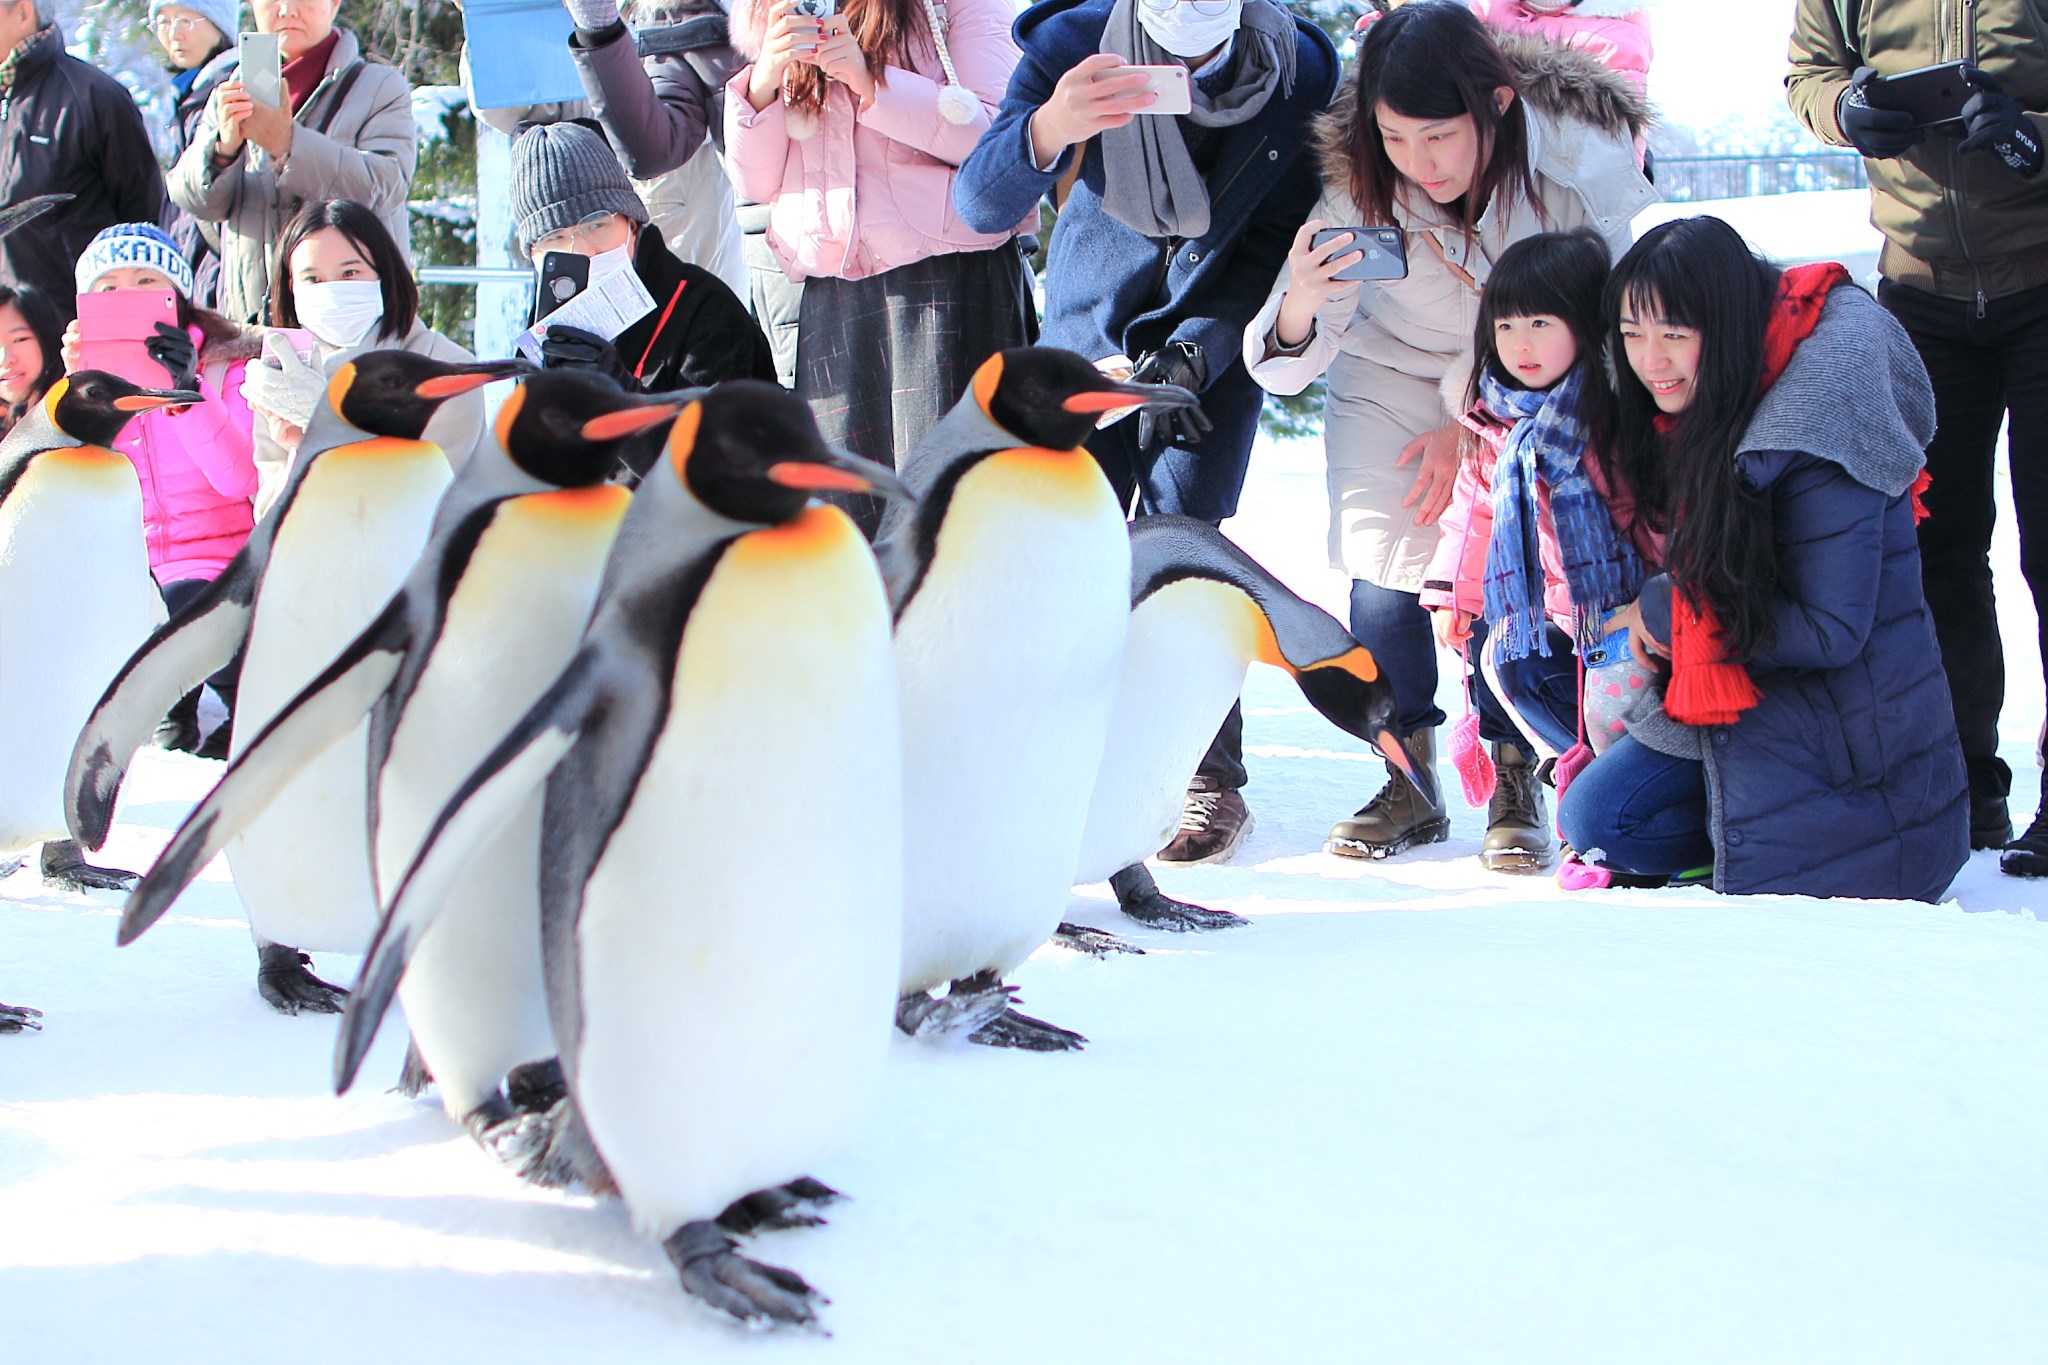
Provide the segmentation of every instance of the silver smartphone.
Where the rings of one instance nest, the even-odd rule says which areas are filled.
[[[241,33],[239,41],[239,76],[244,88],[256,102],[275,108],[284,108],[287,102],[282,72],[281,44],[279,34]]]

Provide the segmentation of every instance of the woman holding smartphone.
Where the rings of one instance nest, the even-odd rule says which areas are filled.
[[[826,438],[891,468],[960,397],[975,369],[994,351],[1030,343],[1037,335],[1029,272],[1014,238],[1036,226],[1036,215],[992,233],[971,230],[954,213],[951,191],[958,168],[988,126],[1020,53],[1009,36],[1014,10],[1007,0],[847,0],[835,9],[831,0],[739,0],[732,13],[732,44],[750,60],[725,87],[726,152],[741,194],[771,207],[767,241],[789,279],[805,284],[797,344],[795,392],[810,402]],[[860,496],[855,511],[871,536],[879,520],[879,500]]]
[[[1325,412],[1333,564],[1352,577],[1350,627],[1386,670],[1400,703],[1398,730],[1416,765],[1434,765],[1438,665],[1430,617],[1418,600],[1459,464],[1461,411],[1480,296],[1494,261],[1510,244],[1539,232],[1592,227],[1618,256],[1629,244],[1631,218],[1656,197],[1636,166],[1633,147],[1650,114],[1638,91],[1592,57],[1533,38],[1498,39],[1455,0],[1418,0],[1368,24],[1353,79],[1319,127],[1325,192],[1293,244],[1273,293],[1244,332],[1244,358],[1258,384],[1275,393],[1298,393],[1327,372]],[[1353,816],[1333,826],[1327,848],[1346,857],[1381,858],[1448,837],[1448,812],[1390,767],[1388,784]],[[1355,234],[1340,232],[1318,243],[1319,231],[1372,226],[1399,227],[1407,247],[1406,277],[1353,284],[1336,278],[1362,261]]]

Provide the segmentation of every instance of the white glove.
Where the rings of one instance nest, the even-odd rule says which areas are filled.
[[[272,331],[264,337],[261,357],[246,368],[242,391],[245,401],[253,408],[304,430],[324,399],[328,381],[317,364],[301,357],[286,336]]]
[[[576,27],[584,32],[599,32],[619,21],[620,13],[617,0],[563,0]]]

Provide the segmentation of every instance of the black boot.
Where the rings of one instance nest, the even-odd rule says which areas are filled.
[[[192,752],[201,744],[201,729],[197,718],[202,689],[195,688],[179,699],[156,726],[153,741],[156,747],[167,751]]]
[[[2044,803],[2043,808],[2023,834],[2005,844],[2000,861],[2001,871],[2008,875],[2027,878],[2048,877],[2048,803]]]

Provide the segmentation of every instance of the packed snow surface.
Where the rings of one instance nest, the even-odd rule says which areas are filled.
[[[1490,876],[1475,861],[1484,813],[1459,810],[1448,843],[1378,866],[1323,855],[1324,830],[1377,789],[1381,765],[1314,715],[1282,675],[1255,669],[1246,698],[1254,832],[1229,866],[1159,873],[1167,892],[1251,916],[1251,928],[1179,938],[1124,922],[1099,887],[1078,896],[1070,917],[1121,932],[1147,953],[1094,960],[1047,947],[1015,975],[1031,1012],[1091,1037],[1084,1054],[1036,1055],[899,1043],[871,1120],[853,1146],[812,1173],[850,1194],[825,1228],[758,1239],[753,1255],[795,1268],[831,1296],[828,1338],[751,1339],[684,1298],[660,1249],[633,1235],[621,1207],[520,1187],[429,1102],[390,1095],[405,1033],[388,1026],[356,1094],[328,1094],[333,1021],[277,1016],[255,995],[251,943],[222,863],[135,947],[114,949],[118,897],[51,895],[25,870],[0,886],[0,999],[45,1009],[46,1033],[0,1039],[0,1350],[10,1361],[443,1365],[450,1360],[964,1362],[2038,1362],[2048,1354],[2048,1090],[2048,888],[2001,878],[1992,854],[1977,854],[1946,905],[1719,898],[1704,890],[1563,894],[1549,879]],[[1320,446],[1261,444],[1235,536],[1306,594],[1339,607],[1345,584],[1324,566]],[[143,867],[219,766],[147,752],[136,769],[108,860]],[[2013,669],[2006,741],[2024,806],[2035,798],[2031,742],[2043,712],[2031,617],[2009,538],[1998,547]]]

